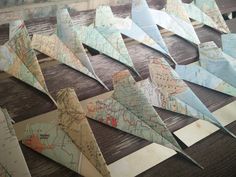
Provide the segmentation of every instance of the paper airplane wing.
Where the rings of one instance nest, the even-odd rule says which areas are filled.
[[[236,34],[234,33],[228,33],[230,34],[225,34],[221,35],[222,44],[223,52],[229,55],[235,59],[236,59]]]
[[[60,41],[60,40],[56,35],[48,36],[40,35],[36,34],[33,36],[32,43],[33,44],[31,44],[33,48],[47,55],[52,58],[57,60],[62,63],[86,75],[96,80],[96,77],[85,67],[71,51],[72,50],[68,49],[64,43]]]
[[[142,32],[139,30],[140,32],[138,33],[138,30],[136,33],[140,34],[144,32],[154,40],[158,48],[156,49],[159,51],[163,53],[164,54],[170,55],[167,47],[153,18],[149,10],[148,4],[147,4],[146,0],[133,0],[132,3],[131,16],[132,14],[132,21],[134,22],[131,27],[133,27],[130,29],[134,30],[137,29],[136,25],[144,31]],[[130,34],[132,32],[126,30],[126,33]],[[134,36],[135,38],[136,36],[136,35]]]
[[[212,40],[211,42],[201,43],[203,44],[199,45],[199,58],[201,67],[205,68],[207,71],[215,75],[220,78],[234,87],[236,87],[236,60],[230,56],[226,54],[219,48],[217,46]]]
[[[31,47],[31,41],[26,28],[23,21],[18,20],[11,23],[10,24],[10,39],[7,43],[9,47],[13,50],[18,57],[24,64],[44,89],[45,90],[47,91],[47,89],[43,74],[42,73],[40,66],[37,59],[36,55],[34,51]]]
[[[211,123],[212,123],[228,133],[234,137],[236,136],[224,127],[221,124],[212,114],[200,100],[185,83],[181,80],[179,76],[170,66],[164,59],[159,59],[157,60],[153,60],[151,64],[149,66],[149,70],[152,82],[155,87],[158,88],[162,95],[163,96],[167,98],[163,99],[164,100],[175,100],[175,102],[179,102],[179,100],[186,105],[188,105],[189,106],[185,108],[180,112],[179,113],[183,114],[183,110],[187,113],[188,111],[195,110],[192,114],[194,115],[198,115],[198,117],[194,116],[195,117],[199,119],[202,119]],[[191,107],[191,109],[187,109]]]
[[[191,65],[177,65],[175,69],[175,70],[179,75],[181,79],[185,80],[198,85],[217,91],[230,95],[235,97],[236,95],[236,88],[219,78],[198,65],[193,64]]]
[[[139,75],[135,68],[131,58],[130,57],[127,49],[120,33],[115,27],[109,26],[97,26],[91,25],[87,27],[82,27],[78,29],[77,28],[78,35],[83,43],[91,47],[123,64],[127,66],[132,69],[135,73]],[[102,9],[98,9],[97,11],[100,10],[104,10]],[[96,19],[100,19],[97,16]],[[101,22],[97,23],[98,24],[103,23]],[[113,15],[112,17],[109,18],[113,18]],[[108,8],[110,7],[105,7]]]
[[[60,39],[73,53],[82,64],[83,66],[87,68],[90,73],[93,74],[94,78],[96,78],[97,81],[107,89],[109,90],[103,82],[99,79],[94,70],[88,56],[87,55],[81,41],[80,41],[76,31],[74,29],[72,20],[67,9],[61,9],[63,10],[58,10],[57,15],[57,35]]]
[[[42,154],[47,157],[74,171],[78,173],[83,174],[83,172],[81,172],[81,165],[83,160],[83,155],[72,141],[70,137],[57,125],[58,124],[54,122],[52,123],[38,123],[30,125],[28,125],[25,131],[25,134],[23,138],[22,143],[37,152]]]
[[[3,177],[29,177],[31,176],[26,163],[19,144],[16,136],[14,130],[13,126],[12,126],[10,117],[5,109],[0,109],[0,135],[1,133],[0,142],[0,175],[3,175]]]
[[[219,30],[221,29],[218,29],[218,25],[206,14],[193,3],[191,3],[189,4],[185,3],[183,4],[185,9],[188,14],[188,16],[192,19],[197,21],[201,23],[217,30]]]
[[[75,144],[80,150],[101,174],[105,177],[110,177],[110,173],[108,169],[99,147],[93,134],[87,119],[81,105],[80,104],[78,99],[77,98],[76,94],[73,89],[62,89],[58,94],[58,103],[59,119],[59,123],[60,125],[63,129],[69,136]]]
[[[215,23],[218,26],[217,29],[225,33],[229,33],[230,31],[222,16],[222,15],[215,0],[207,0],[209,1],[201,0],[194,0],[194,4],[200,9],[208,15]]]
[[[155,20],[156,24],[162,27],[162,28],[166,29],[183,38],[187,40],[198,45],[200,42],[192,25],[181,19],[172,15],[170,15],[167,13],[163,11],[153,10],[155,9],[150,9],[151,12]]]
[[[133,39],[151,48],[160,52],[165,55],[170,56],[170,55],[167,48],[163,48],[157,43],[145,32],[129,18],[128,17],[124,19],[122,18],[116,17],[115,27],[124,35]]]
[[[152,142],[157,143],[174,150],[179,152],[183,154],[197,164],[197,163],[183,152],[173,136],[162,121],[159,116],[154,109],[148,102],[148,101],[141,91],[135,86],[135,82],[132,77],[128,71],[124,71],[117,74],[113,76],[114,91],[111,97],[107,99],[103,100],[99,100],[92,102],[88,104],[88,111],[87,116],[91,118],[123,131],[134,135]]]

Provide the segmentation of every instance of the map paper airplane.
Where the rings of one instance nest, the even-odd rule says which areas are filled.
[[[234,33],[228,33],[230,34],[225,34],[221,35],[222,44],[223,52],[229,55],[235,59],[236,59],[236,34]]]
[[[88,177],[98,176],[90,173],[95,169],[104,177],[110,177],[110,173],[91,129],[86,117],[78,100],[76,94],[73,89],[64,89],[59,92],[57,97],[58,101],[58,121],[49,123],[39,123],[28,125],[22,142],[27,146],[40,153],[57,162],[82,175]],[[87,163],[84,162],[86,157]]]
[[[225,33],[229,33],[230,31],[226,23],[225,22],[223,17],[215,0],[194,0],[194,4],[207,15],[217,24],[217,29]]]
[[[199,53],[200,65],[209,72],[220,78],[231,85],[236,88],[236,60],[230,56],[224,53],[221,48],[218,48],[216,44],[212,41],[211,42],[207,42],[200,45],[199,48]]]
[[[213,74],[212,74],[203,68],[201,67],[199,63],[188,65],[176,65],[175,71],[179,74],[180,78],[184,80],[201,86],[217,91],[236,97],[236,88],[231,85]]]
[[[88,103],[87,106],[87,115],[88,117],[130,134],[134,135],[152,142],[162,145],[166,147],[174,150],[182,154],[189,159],[194,163],[200,167],[202,167],[184,152],[178,144],[173,136],[154,109],[140,89],[135,85],[135,82],[128,70],[126,70],[118,73],[113,76],[113,83],[114,91],[110,97],[106,99],[97,99]]]
[[[0,136],[1,134],[0,141],[0,176],[3,177],[31,177],[29,170],[26,163],[16,136],[15,133],[14,129],[12,125],[12,121],[7,111],[7,110],[0,108]]]
[[[97,80],[99,78],[98,77],[89,71],[69,48],[54,34],[50,36],[41,35],[37,34],[34,34],[32,40],[32,44],[31,42],[32,47],[38,51],[47,55],[52,58],[57,60],[62,63],[96,80],[104,86],[106,86],[99,81],[101,80]]]
[[[87,68],[88,70],[93,76],[92,78],[96,79],[102,86],[108,90],[109,90],[105,84],[99,79],[95,72],[83,46],[82,43],[77,35],[77,33],[74,28],[72,20],[67,9],[62,9],[57,11],[57,35],[60,39],[73,53],[79,60],[83,66]],[[69,66],[71,65],[69,64],[68,64]],[[72,68],[74,67],[72,66],[71,66]]]
[[[130,58],[129,54],[119,30],[114,27],[112,22],[113,18],[114,18],[110,8],[106,6],[100,6],[96,11],[96,15],[95,22],[89,26],[81,26],[83,27],[76,26],[77,31],[76,29],[78,35],[81,42],[94,49],[95,49],[100,52],[125,65],[131,69],[138,75],[140,76],[138,72],[136,70],[133,63],[131,58]]]
[[[34,51],[31,47],[31,41],[26,28],[23,21],[17,21],[10,23],[10,40],[6,43],[4,45],[0,46],[0,70],[1,70],[28,84],[39,90],[49,96],[52,101],[56,104],[56,103],[50,94],[47,88],[41,69]]]
[[[231,136],[235,137],[235,135],[228,130],[223,126],[221,124],[212,114],[200,100],[185,83],[163,58],[160,59],[154,60],[149,64],[150,79],[151,80],[147,79],[138,83],[137,82],[138,86],[143,92],[149,101],[153,106],[168,110],[174,112],[200,119],[207,121],[215,125],[231,135]]]
[[[223,29],[219,28],[218,29],[218,24],[210,17],[204,12],[195,5],[193,1],[192,3],[183,3],[183,5],[185,9],[185,10],[190,18],[199,22],[210,27],[219,31]],[[222,32],[224,32],[223,30]]]
[[[133,11],[140,11],[140,9],[145,9],[145,11],[149,11],[148,14],[151,14],[152,18],[154,21],[154,23],[163,28],[187,40],[188,41],[198,45],[200,42],[192,25],[187,13],[184,8],[183,3],[179,0],[167,0],[167,2],[166,9],[161,10],[157,10],[149,8],[147,4],[146,0],[133,0],[132,3],[132,7]],[[139,18],[144,18],[143,16]]]

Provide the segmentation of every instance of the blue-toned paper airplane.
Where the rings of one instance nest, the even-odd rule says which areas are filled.
[[[140,9],[145,9],[150,13],[155,24],[181,37],[190,42],[198,45],[200,42],[196,33],[192,25],[188,15],[184,8],[183,3],[179,0],[167,0],[166,8],[161,10],[159,10],[148,8],[146,0],[133,0],[133,9],[137,11],[140,11]],[[143,16],[139,18],[145,18]]]
[[[228,33],[230,34],[225,34],[221,35],[221,39],[222,43],[223,52],[231,56],[232,57],[236,60],[236,34],[234,33]]]
[[[212,41],[210,42],[203,43],[199,45],[199,62],[189,65],[177,65],[175,69],[182,79],[201,86],[214,90],[227,94],[231,96],[236,96],[236,83],[235,79],[236,75],[236,60],[223,52],[220,48],[217,47],[215,43]]]
[[[218,30],[225,33],[229,33],[230,31],[223,17],[215,0],[194,0],[193,3],[201,10],[212,19],[217,26],[217,30]]]

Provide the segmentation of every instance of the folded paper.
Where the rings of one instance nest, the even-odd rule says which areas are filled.
[[[234,137],[236,136],[228,130],[223,126],[221,124],[212,114],[206,107],[192,91],[184,82],[179,76],[170,66],[164,59],[158,59],[152,61],[149,66],[150,79],[145,80],[138,83],[138,87],[142,89],[143,92],[149,101],[153,106],[168,110],[174,112],[200,119],[207,121],[217,126]]]
[[[113,80],[114,91],[110,97],[106,99],[96,99],[92,101],[87,104],[87,115],[88,117],[118,129],[122,131],[126,132],[155,143],[162,145],[166,147],[174,150],[182,154],[193,161],[196,164],[201,167],[201,166],[184,152],[178,144],[173,136],[154,109],[145,96],[142,92],[135,84],[136,83],[130,74],[129,71],[125,70],[114,75]]]
[[[221,36],[222,44],[223,52],[229,55],[235,59],[236,59],[236,34],[234,33],[230,33],[228,34],[224,34]]]
[[[190,3],[185,3],[183,4],[186,12],[187,12],[187,13],[189,17],[190,18],[210,27],[219,31],[223,30],[222,29],[223,28],[218,28],[218,24],[210,17],[203,11],[197,7],[194,3],[194,2]],[[225,31],[221,31],[223,32]]]
[[[209,42],[203,43],[199,46],[199,61],[197,64],[187,65],[186,66],[182,65],[176,65],[176,72],[180,75],[181,79],[185,80],[204,87],[224,93],[236,97],[236,83],[235,79],[236,75],[236,60],[230,56],[226,54],[219,48],[216,45],[213,41]],[[225,44],[226,41],[222,42],[227,46],[229,44]]]
[[[182,79],[195,84],[214,90],[220,92],[227,94],[231,96],[236,96],[236,87],[234,87],[228,83],[218,77],[213,74],[212,74],[203,68],[198,64],[192,64],[190,65],[177,65],[175,69],[175,70],[179,75],[181,78]]]
[[[217,29],[225,33],[229,33],[230,31],[223,17],[215,0],[206,0],[208,1],[202,0],[193,0],[194,4],[200,9],[214,21],[217,25]]]
[[[187,13],[184,8],[183,3],[179,0],[167,0],[167,4],[165,9],[162,10],[150,9],[149,10],[156,24],[161,27],[181,37],[190,42],[198,45],[200,42],[196,33],[190,21]],[[134,0],[133,3],[135,3],[135,8],[140,9],[140,8],[144,8],[144,4],[146,4],[146,0]]]
[[[95,175],[96,177],[98,172],[101,176],[106,177],[111,177],[109,172],[105,161],[99,148],[95,138],[86,117],[78,100],[75,92],[71,89],[64,89],[59,92],[57,97],[58,101],[58,121],[49,123],[39,123],[28,125],[25,135],[22,142],[27,146],[61,164],[82,175],[91,177]],[[95,168],[97,172],[89,175],[90,171],[94,171]],[[86,166],[84,161],[88,161]]]
[[[57,60],[62,63],[82,73],[89,77],[94,79],[97,80],[97,77],[88,70],[72,52],[55,34],[48,36],[38,34],[34,34],[33,38],[32,39],[32,47],[40,52],[45,54],[52,58]]]
[[[0,70],[1,70],[28,84],[39,90],[49,96],[54,103],[55,103],[54,99],[53,99],[48,90],[39,64],[36,56],[34,51],[31,47],[31,41],[26,28],[23,21],[16,21],[11,23],[10,24],[10,40],[6,43],[4,45],[0,46]]]
[[[94,75],[91,77],[95,79],[103,86],[108,90],[109,90],[106,85],[102,82],[96,74],[93,68],[89,58],[87,55],[83,46],[82,43],[77,35],[77,33],[74,28],[72,20],[67,9],[62,9],[57,11],[57,35],[60,39],[67,47],[74,54],[84,67],[86,67],[89,72],[89,76]],[[74,66],[73,67],[73,63],[69,62],[70,63],[65,62],[63,63],[75,69],[76,65]]]
[[[114,18],[111,9],[107,6],[100,6],[96,11],[96,15],[95,22],[89,26],[81,26],[83,27],[78,26],[76,27],[79,38],[81,42],[94,49],[125,65],[131,69],[138,75],[139,75],[135,68],[131,58],[130,57],[127,49],[120,33],[119,30],[112,25],[113,23]]]
[[[230,84],[234,87],[236,87],[236,82],[235,77],[236,79],[236,60],[230,56],[224,53],[221,48],[218,48],[216,44],[212,41],[211,42],[207,42],[200,45],[199,48],[199,55],[200,65],[204,68],[209,72],[220,78],[226,82]]]
[[[0,176],[3,177],[31,177],[29,170],[26,163],[19,144],[11,121],[12,121],[8,113],[5,109],[0,108],[0,136],[1,134],[0,141]]]

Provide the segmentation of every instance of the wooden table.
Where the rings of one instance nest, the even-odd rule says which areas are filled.
[[[236,140],[219,131],[189,148],[184,150],[206,168],[202,170],[185,160],[182,156],[176,155],[158,165],[139,175],[141,177],[190,177],[236,177]],[[12,118],[17,122],[28,119],[33,116],[41,114],[55,109],[55,107],[48,98],[36,90],[4,73],[0,73],[0,106],[7,108]],[[102,87],[93,80],[41,54],[39,54],[38,58],[50,92],[54,98],[56,94],[61,88],[70,87],[74,87],[80,100],[82,100],[106,92]],[[150,143],[139,138],[109,127],[91,120],[89,121],[107,163],[109,164],[149,144]],[[24,154],[31,173],[33,177],[45,176],[54,177],[71,177],[79,175],[64,167],[21,145]],[[167,35],[162,31],[164,35],[164,39],[172,55],[179,64],[188,64],[198,60],[197,47],[174,35]],[[132,40],[124,38],[131,57],[138,71],[144,79],[148,77],[148,70],[147,65],[150,59],[161,57],[161,54]],[[115,73],[128,68],[112,60],[105,56],[90,50],[90,59],[98,76],[102,79],[107,86],[112,89],[111,75]],[[188,83],[188,84],[196,94],[209,109],[213,111],[235,100],[234,98],[205,88]],[[37,33],[51,34],[54,28],[57,20],[54,17],[29,20],[25,22],[30,34]],[[194,118],[185,119],[185,117],[165,110],[156,109],[167,125],[172,132],[194,121]],[[198,35],[201,42],[213,41],[219,46],[221,46],[220,33],[204,26],[196,29]],[[94,19],[94,9],[93,11],[75,12],[71,14],[76,23],[85,24],[89,24]],[[236,0],[217,0],[222,13],[227,13],[236,10]],[[130,5],[123,5],[111,8],[116,15],[125,17],[130,13]],[[3,44],[8,40],[8,25],[0,25],[0,43]],[[160,0],[157,2],[153,0],[150,5],[156,8],[160,8],[165,4],[164,0]],[[235,20],[226,21],[233,31],[236,31],[235,24]],[[230,124],[227,128],[236,134],[236,122]],[[140,80],[134,74],[136,81]],[[180,144],[185,148],[184,144]]]

